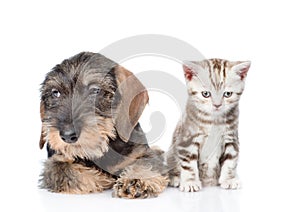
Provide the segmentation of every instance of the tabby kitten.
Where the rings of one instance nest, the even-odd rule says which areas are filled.
[[[167,161],[170,168],[170,186],[179,187],[181,191],[192,192],[199,191],[203,186],[212,185],[210,186],[218,185],[226,189],[236,189],[240,187],[240,183],[236,174],[236,170],[239,151],[238,130],[238,117],[239,111],[238,106],[240,97],[244,89],[245,78],[250,67],[250,62],[235,62],[219,59],[211,59],[200,61],[185,61],[183,67],[188,90],[188,99],[185,112],[176,127],[173,137],[173,143],[167,155]]]

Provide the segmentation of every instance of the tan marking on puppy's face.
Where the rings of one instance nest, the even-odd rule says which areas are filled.
[[[50,145],[52,149],[59,153],[63,154],[66,159],[71,159],[77,157],[89,159],[93,159],[95,158],[102,157],[104,153],[108,151],[108,145],[107,145],[109,141],[107,136],[114,138],[113,137],[115,136],[114,131],[107,131],[107,129],[113,128],[113,124],[111,119],[104,119],[98,125],[94,127],[88,128],[84,128],[82,131],[78,141],[76,143],[68,144],[62,140],[59,132],[56,128],[50,127],[46,133],[46,138]],[[103,119],[102,117],[99,117],[99,119]]]

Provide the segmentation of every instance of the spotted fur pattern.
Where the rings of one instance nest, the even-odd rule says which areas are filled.
[[[210,185],[219,185],[223,188],[228,189],[236,189],[240,187],[240,183],[236,173],[239,150],[238,127],[239,101],[244,89],[245,79],[250,66],[250,62],[235,62],[219,59],[211,59],[200,61],[185,61],[183,67],[189,95],[185,112],[182,117],[177,126],[173,136],[173,143],[168,153],[167,159],[170,170],[170,186],[179,187],[181,191],[190,192],[199,191],[203,186]]]

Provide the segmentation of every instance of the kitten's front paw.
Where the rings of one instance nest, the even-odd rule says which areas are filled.
[[[173,187],[179,187],[180,183],[180,178],[177,176],[173,176],[169,178],[171,179],[170,180],[169,185]]]
[[[180,188],[179,186],[180,191],[185,192],[197,192],[201,190],[202,189],[202,185],[201,181],[190,181],[186,182],[181,182],[180,184]]]
[[[240,180],[236,178],[232,178],[232,179],[223,180],[218,183],[220,183],[220,187],[221,187],[225,189],[237,189],[241,188],[241,184]]]

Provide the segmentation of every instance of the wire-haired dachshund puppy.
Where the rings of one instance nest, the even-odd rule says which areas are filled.
[[[48,158],[44,164],[44,169],[41,175],[40,187],[53,192],[76,194],[82,194],[101,191],[112,188],[114,189],[113,195],[117,197],[130,198],[144,198],[156,196],[166,188],[168,180],[161,151],[151,149],[148,145],[145,135],[138,122],[144,108],[148,101],[148,95],[146,89],[132,73],[116,63],[100,54],[84,52],[65,60],[60,64],[55,66],[47,75],[42,85],[40,110],[42,125],[40,144],[40,148],[47,144]]]

